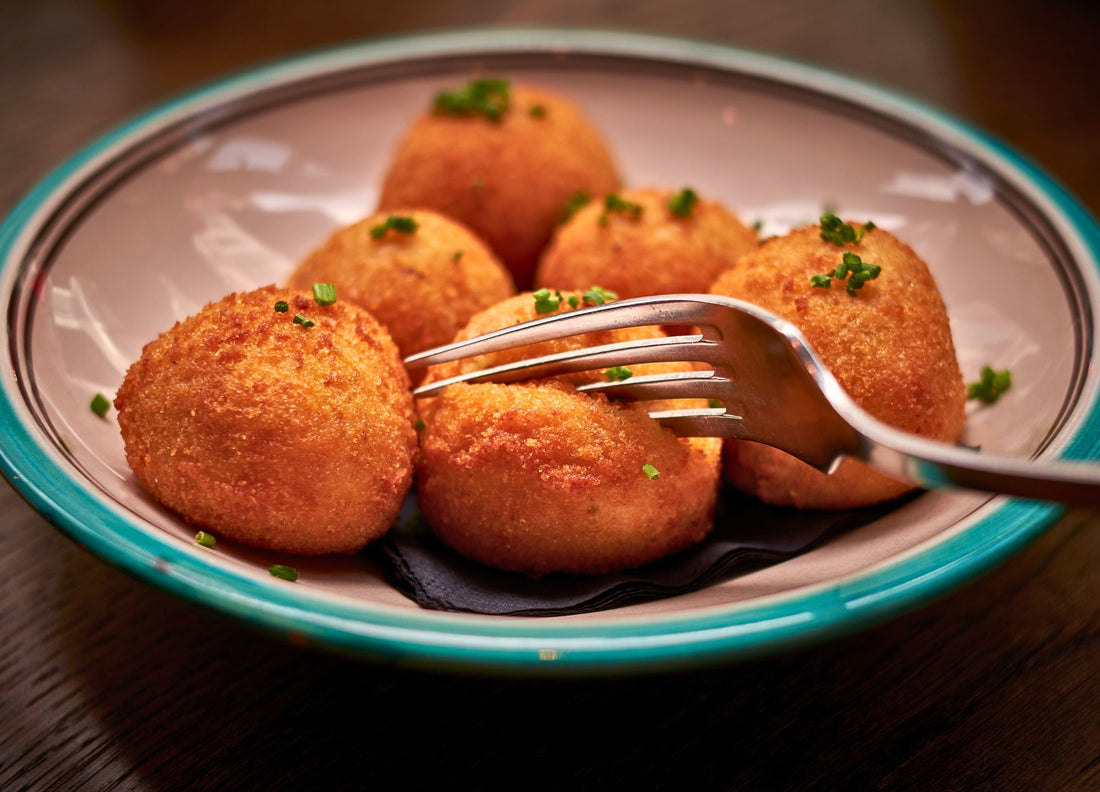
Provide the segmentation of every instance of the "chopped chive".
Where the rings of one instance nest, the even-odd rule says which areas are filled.
[[[426,428],[426,424],[423,420],[418,418],[414,424],[414,429],[419,432],[424,430]]]
[[[546,107],[541,104],[535,104],[528,110],[530,117],[540,119],[546,117]]]
[[[582,298],[585,303],[592,305],[601,305],[607,302],[618,299],[618,294],[594,284],[591,288],[583,293]]]
[[[109,410],[111,405],[110,401],[100,393],[96,393],[91,400],[90,407],[93,413],[95,413],[99,418],[104,418]]]
[[[314,322],[300,314],[297,314],[294,316],[293,323],[301,325],[305,328],[310,328],[314,326]]]
[[[551,293],[549,289],[543,288],[532,293],[535,303],[535,310],[538,315],[548,314],[557,311],[563,298],[560,292]]]
[[[480,115],[495,123],[500,121],[510,102],[508,81],[501,79],[475,79],[463,88],[452,92],[441,92],[436,96],[433,108],[435,114],[463,117]]]
[[[288,312],[289,308],[288,302],[280,300],[274,304],[274,308],[275,312],[283,313]]]
[[[708,400],[708,407],[713,408],[724,408],[724,404],[721,400],[712,398]]]
[[[838,246],[859,244],[866,231],[875,229],[875,223],[868,221],[858,229],[842,221],[839,217],[832,213],[825,213],[820,218],[820,235],[823,240]]]
[[[680,192],[673,196],[669,199],[668,206],[671,213],[677,217],[686,218],[691,216],[698,201],[696,193],[690,188],[685,188]]]
[[[371,228],[370,233],[372,238],[377,240],[383,238],[391,230],[406,235],[411,235],[417,230],[418,225],[414,218],[407,216],[402,216],[390,215],[384,222]]]
[[[605,376],[611,381],[624,381],[628,379],[632,376],[632,371],[628,367],[622,366],[615,366],[617,367],[610,368],[604,372]]]
[[[563,224],[569,220],[577,211],[585,206],[589,201],[590,197],[588,192],[582,189],[574,192],[568,199],[559,218],[559,224]]]
[[[203,531],[199,531],[195,536],[194,540],[198,545],[209,548],[214,547],[216,543],[216,539],[214,535],[207,533]]]
[[[581,300],[576,295],[571,295],[568,299],[568,303],[571,308],[575,309],[579,307]]]
[[[299,574],[295,568],[283,565],[276,564],[269,567],[269,573],[273,576],[284,580],[295,581],[299,578]]]
[[[460,261],[463,256],[463,250],[458,250],[453,253],[452,257],[452,261],[456,263]]]
[[[658,479],[660,475],[658,469],[651,464],[647,463],[640,468],[649,480],[653,481]]]
[[[991,404],[997,401],[1003,393],[1011,388],[1011,374],[1009,370],[995,371],[991,366],[987,365],[980,370],[980,378],[977,382],[969,383],[967,387],[968,399],[977,399],[986,404]]]
[[[629,219],[635,221],[639,219],[643,211],[643,207],[638,203],[625,200],[616,193],[609,193],[604,200],[604,211],[599,220],[600,225],[607,226],[609,213],[617,213],[626,215]]]
[[[335,285],[328,283],[313,283],[312,290],[315,302],[321,306],[326,306],[334,304],[337,300]]]

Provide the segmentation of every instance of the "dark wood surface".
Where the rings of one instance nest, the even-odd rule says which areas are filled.
[[[474,788],[1100,790],[1100,518],[1075,511],[1003,567],[917,612],[841,640],[766,659],[690,673],[592,680],[547,681],[436,674],[355,662],[302,650],[220,619],[137,583],[77,548],[22,502],[9,486],[0,484],[0,789],[166,790],[420,788],[469,782]],[[704,38],[795,57],[898,88],[979,124],[1027,153],[1100,214],[1100,71],[1092,63],[1100,32],[1100,13],[1088,2],[711,2],[519,1],[295,4],[252,1],[172,3],[30,1],[0,3],[0,208],[6,210],[52,166],[96,134],[176,91],[262,59],[348,39],[458,25],[614,26]]]

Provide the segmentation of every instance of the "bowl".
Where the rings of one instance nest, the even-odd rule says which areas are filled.
[[[973,380],[986,363],[1013,371],[1013,389],[995,405],[970,409],[966,442],[1020,458],[1092,460],[1100,456],[1095,343],[1100,230],[1080,205],[1046,174],[986,133],[902,95],[809,66],[716,45],[634,34],[539,30],[444,33],[366,42],[272,63],[198,89],[131,120],[69,159],[29,193],[0,227],[0,297],[5,364],[0,375],[0,467],[13,486],[60,530],[98,556],[150,584],[296,642],[363,657],[438,668],[541,674],[627,672],[714,664],[787,648],[868,626],[938,597],[1008,557],[1063,514],[1057,505],[963,492],[932,491],[793,559],[738,576],[685,595],[593,613],[549,618],[497,617],[423,610],[392,589],[365,555],[299,560],[297,583],[273,578],[266,568],[283,557],[235,547],[213,552],[194,543],[194,531],[143,493],[127,466],[113,412],[102,419],[88,408],[94,393],[112,396],[143,345],[173,323],[229,292],[281,281],[332,230],[372,212],[387,164],[401,133],[437,92],[479,75],[499,75],[556,89],[579,103],[608,138],[630,186],[686,186],[724,203],[766,235],[814,221],[825,209],[872,220],[906,240],[928,263],[945,298],[964,375]]]

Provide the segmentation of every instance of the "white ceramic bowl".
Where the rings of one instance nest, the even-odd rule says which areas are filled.
[[[143,580],[256,625],[332,649],[420,664],[533,671],[596,671],[695,665],[770,651],[872,623],[916,605],[976,575],[1032,538],[1061,513],[1055,506],[961,493],[933,492],[798,558],[679,597],[590,615],[542,619],[458,615],[421,610],[385,584],[363,556],[302,560],[296,584],[269,577],[267,553],[198,548],[189,528],[142,493],[127,468],[113,412],[102,421],[87,406],[93,393],[113,394],[146,341],[225,293],[283,281],[294,264],[332,230],[370,212],[397,137],[437,91],[484,73],[555,87],[583,106],[610,140],[630,185],[691,186],[773,233],[815,220],[825,206],[875,222],[907,240],[930,265],[946,299],[964,372],[973,378],[984,363],[1012,369],[1014,388],[1000,403],[971,414],[967,440],[990,450],[1023,457],[1095,459],[1100,455],[1094,342],[1100,237],[1096,224],[1057,184],[1016,154],[977,130],[896,94],[804,66],[713,45],[625,34],[541,31],[496,31],[444,34],[367,43],[295,58],[218,82],[136,118],[73,157],[28,195],[0,229],[0,303],[4,306],[0,460],[5,474],[35,507],[78,543]]]

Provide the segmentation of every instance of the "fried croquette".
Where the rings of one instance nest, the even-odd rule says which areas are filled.
[[[583,288],[595,282],[624,298],[673,293],[704,293],[721,273],[733,266],[739,256],[758,247],[757,234],[719,203],[699,198],[687,188],[679,192],[657,189],[626,190],[589,203],[575,212],[555,233],[540,262],[536,277],[536,286],[563,289]]]
[[[238,542],[263,549],[307,555],[355,551],[387,531],[411,485],[415,434],[410,386],[394,343],[380,324],[365,311],[345,301],[322,307],[304,293],[270,286],[213,302],[147,344],[140,357],[128,370],[115,400],[127,460],[140,484],[159,501],[197,527]]]
[[[796,324],[848,394],[862,407],[886,424],[940,441],[956,442],[964,429],[966,393],[956,356],[945,305],[927,266],[911,248],[883,229],[867,229],[860,241],[839,246],[823,239],[820,226],[810,226],[771,240],[745,256],[717,280],[711,292],[752,302]],[[734,485],[772,504],[825,509],[853,508],[892,499],[912,489],[911,485],[882,475],[853,460],[845,460],[836,472],[829,476],[773,448],[748,442],[726,441],[725,475]],[[882,267],[877,277],[848,292],[849,281],[825,277],[831,287],[811,286],[812,276],[832,274],[846,253],[857,256],[861,264]]]
[[[516,384],[468,384],[448,386],[439,396],[419,403],[423,422],[417,466],[417,491],[421,512],[438,537],[460,553],[490,566],[537,576],[553,572],[592,574],[635,567],[699,542],[710,532],[718,485],[721,441],[709,438],[679,439],[648,417],[647,409],[661,407],[660,403],[617,403],[575,391],[575,381],[607,377],[598,373]],[[468,368],[579,346],[660,335],[654,328],[599,333],[587,338],[563,340],[431,368],[428,381],[445,378]],[[459,339],[536,317],[531,294],[522,294],[474,317]],[[636,375],[659,369],[652,365],[631,367]]]
[[[453,114],[451,105],[441,103],[415,121],[400,143],[382,185],[379,211],[418,207],[434,209],[458,220],[487,242],[512,273],[519,288],[528,288],[533,280],[536,263],[571,196],[581,192],[599,196],[618,188],[620,180],[616,165],[600,133],[574,103],[546,89],[500,82],[503,87],[496,117],[477,112]]]
[[[431,210],[400,210],[393,213],[379,213],[335,232],[327,241],[303,261],[289,279],[289,287],[308,291],[314,283],[333,283],[339,298],[363,307],[385,326],[404,357],[449,342],[474,314],[516,293],[509,272],[482,241],[460,224]]]

